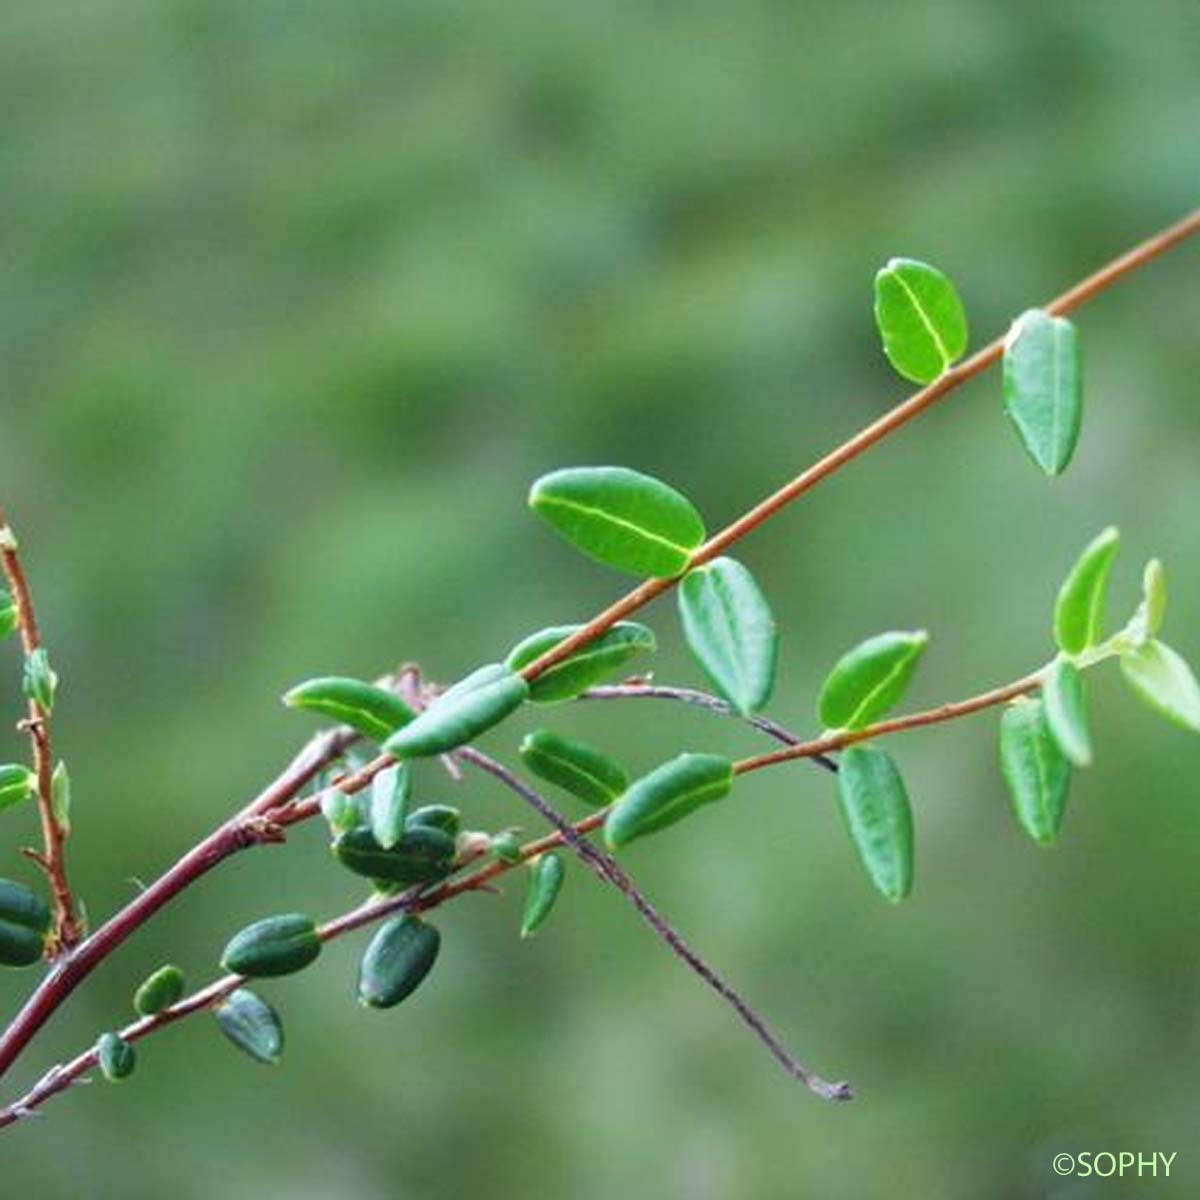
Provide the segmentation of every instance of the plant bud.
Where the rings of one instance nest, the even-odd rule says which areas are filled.
[[[114,1032],[106,1032],[99,1039],[96,1048],[98,1063],[105,1078],[110,1082],[118,1082],[131,1075],[136,1065],[136,1053],[133,1046]]]
[[[185,988],[185,979],[181,970],[176,966],[168,964],[158,969],[147,978],[137,990],[134,996],[133,1003],[135,1010],[144,1017],[154,1015],[176,1003],[183,995]]]
[[[360,965],[358,992],[361,1004],[378,1008],[392,1007],[407,997],[423,980],[433,966],[440,948],[440,934],[435,927],[412,915],[404,915],[389,920],[377,932],[367,947]]]
[[[214,1009],[214,1015],[223,1034],[238,1048],[260,1063],[274,1065],[280,1061],[284,1044],[284,1032],[280,1018],[273,1008],[248,988],[241,988],[234,991]]]
[[[247,926],[229,941],[221,958],[221,967],[230,972],[251,977],[268,977],[286,975],[302,969],[318,958],[322,945],[312,919],[298,912],[269,917]]]

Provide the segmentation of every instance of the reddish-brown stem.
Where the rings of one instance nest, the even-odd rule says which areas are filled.
[[[53,931],[47,945],[47,957],[52,960],[78,943],[80,931],[67,872],[65,847],[67,831],[55,815],[52,795],[54,764],[51,740],[50,711],[32,696],[27,700],[27,718],[22,722],[30,737],[36,781],[36,794],[42,833],[41,852],[26,852],[44,871],[50,886],[53,909]],[[0,558],[17,606],[20,637],[26,659],[43,646],[29,583],[20,559],[18,544],[0,508]]]
[[[1000,359],[1005,341],[1000,336],[855,434],[704,543],[692,556],[688,570],[711,561],[811,488],[922,413],[940,399]],[[1044,306],[1046,310],[1058,316],[1071,312],[1131,272],[1144,266],[1200,230],[1200,208],[1118,257]],[[530,682],[678,583],[679,577],[647,579],[522,670],[522,675]]]
[[[745,774],[790,760],[809,758],[837,751],[859,742],[898,732],[936,724],[963,717],[1002,704],[1035,690],[1041,686],[1043,671],[1037,671],[1011,683],[958,702],[949,703],[917,713],[881,721],[861,729],[837,731],[812,740],[760,755],[739,760],[734,765],[734,774]]]

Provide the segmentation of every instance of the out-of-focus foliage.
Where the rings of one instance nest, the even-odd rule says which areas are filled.
[[[529,482],[562,464],[618,462],[672,481],[717,525],[903,395],[873,328],[872,275],[894,253],[938,263],[961,289],[979,343],[1113,253],[1195,205],[1200,28],[1188,3],[620,4],[44,2],[0,15],[1,496],[24,544],[61,685],[54,715],[74,786],[72,866],[92,915],[104,915],[273,774],[311,726],[277,700],[297,680],[325,673],[367,678],[412,658],[445,683],[498,656],[532,628],[581,620],[615,594],[612,573],[582,561],[524,509]],[[825,1075],[853,1079],[860,1101],[824,1107],[799,1089],[585,872],[537,939],[518,940],[521,892],[469,899],[438,916],[444,950],[424,988],[393,1013],[361,1009],[353,993],[364,936],[332,945],[304,975],[261,987],[288,1027],[282,1066],[256,1068],[199,1019],[139,1046],[140,1069],[124,1088],[75,1090],[45,1120],[4,1135],[4,1194],[85,1197],[500,1197],[550,1197],[1045,1196],[1055,1151],[1188,1148],[1195,1124],[1200,972],[1194,741],[1130,703],[1111,669],[1090,690],[1098,766],[1079,779],[1056,851],[1032,846],[1009,814],[989,718],[892,742],[913,801],[922,866],[913,897],[898,911],[863,886],[825,773],[808,765],[749,776],[721,806],[631,849],[628,863],[652,895]],[[1079,313],[1089,417],[1067,477],[1041,479],[1007,429],[994,370],[738,548],[769,597],[782,632],[773,713],[806,732],[822,673],[844,648],[877,629],[928,626],[935,636],[906,705],[956,697],[1044,662],[1061,566],[1104,521],[1121,524],[1130,552],[1114,573],[1114,612],[1131,609],[1146,553],[1172,566],[1173,642],[1194,662],[1200,653],[1195,300],[1200,254],[1189,246]],[[126,947],[64,1011],[11,1077],[15,1085],[126,1017],[131,988],[167,958],[201,981],[233,931],[266,911],[336,912],[362,894],[315,824],[225,865]],[[613,749],[637,776],[683,749],[745,754],[762,743],[705,713],[645,706],[559,709],[561,731]],[[487,781],[462,789],[422,762],[413,802],[455,801],[474,828],[533,822]],[[647,615],[660,636],[659,678],[701,682],[665,607]],[[529,712],[487,741],[506,758],[544,713]],[[3,814],[5,845],[34,836],[29,806]],[[20,667],[11,644],[3,657],[12,720],[19,714]],[[29,973],[0,977],[0,1006],[14,1008]],[[24,746],[5,720],[0,761],[17,761]],[[14,853],[0,873],[30,877]]]

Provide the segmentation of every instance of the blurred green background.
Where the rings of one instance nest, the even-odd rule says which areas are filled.
[[[959,283],[980,345],[1017,315],[1196,204],[1200,21],[1194,3],[465,3],[45,2],[0,16],[1,497],[23,539],[62,684],[57,741],[75,780],[74,875],[94,917],[108,913],[272,775],[313,726],[277,703],[281,690],[312,673],[375,674],[408,657],[448,681],[541,625],[586,617],[624,584],[566,549],[523,510],[527,482],[554,465],[619,462],[662,476],[692,495],[715,527],[906,394],[880,353],[870,310],[871,273],[892,253],[932,259]],[[875,898],[848,849],[826,775],[806,766],[753,777],[728,804],[628,853],[642,885],[819,1071],[857,1084],[856,1104],[824,1107],[793,1084],[617,900],[575,869],[556,919],[531,943],[515,938],[518,896],[469,898],[444,912],[440,969],[409,1006],[363,1013],[351,998],[358,939],[339,943],[305,976],[263,989],[285,1014],[290,1048],[279,1070],[253,1067],[198,1019],[145,1044],[134,1082],[78,1090],[3,1139],[3,1194],[44,1197],[662,1197],[1195,1195],[1199,976],[1196,787],[1200,745],[1145,712],[1106,671],[1092,689],[1099,764],[1077,780],[1062,846],[1044,853],[1017,834],[996,769],[993,716],[896,741],[918,812],[918,887],[898,911]],[[1161,554],[1172,576],[1171,642],[1200,660],[1198,246],[1184,247],[1081,313],[1089,413],[1073,470],[1049,483],[1029,464],[1004,420],[994,371],[838,476],[743,546],[785,629],[774,715],[810,732],[815,685],[848,644],[880,628],[928,625],[935,637],[909,700],[923,706],[1017,676],[1047,657],[1050,601],[1073,554],[1107,522],[1125,531],[1114,606],[1131,607],[1143,559]],[[360,890],[331,866],[317,826],[223,866],[112,959],[17,1065],[5,1094],[127,1016],[131,986],[167,956],[204,979],[231,930],[274,909],[339,912]],[[557,726],[616,749],[639,771],[683,748],[757,749],[754,737],[701,714],[630,705],[555,712]],[[1170,1183],[1055,1180],[1056,1151],[1178,1151]],[[487,783],[454,787],[431,768],[421,790],[492,828],[527,817]],[[663,643],[658,678],[697,683],[667,603],[649,613]],[[6,814],[4,874],[31,876],[11,847],[34,836],[29,816]],[[0,975],[0,1005],[13,1010],[33,976]],[[508,758],[535,713],[488,739]],[[18,656],[3,651],[16,718]],[[24,753],[5,721],[3,759]]]

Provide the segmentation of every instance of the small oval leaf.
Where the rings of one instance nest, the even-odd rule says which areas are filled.
[[[372,938],[361,961],[358,984],[358,993],[361,1004],[377,1008],[389,1008],[399,1003],[412,993],[426,977],[436,961],[440,947],[440,933],[435,927],[415,916],[407,914],[387,921]]]
[[[152,973],[139,987],[135,993],[133,1003],[135,1011],[144,1016],[154,1015],[175,1004],[182,998],[185,988],[185,977],[178,966],[167,964]]]
[[[214,1015],[223,1034],[238,1048],[260,1063],[273,1066],[280,1061],[284,1045],[284,1035],[282,1023],[276,1011],[260,997],[248,988],[238,988],[214,1009]]]
[[[582,742],[563,737],[547,729],[540,729],[526,736],[518,749],[524,763],[534,775],[559,787],[594,807],[602,807],[612,803],[622,795],[628,786],[628,776],[620,764],[600,751]]]
[[[875,276],[875,318],[886,356],[900,375],[917,383],[926,384],[937,378],[964,352],[967,342],[967,322],[962,302],[950,280],[941,272],[926,263],[906,258],[892,258]]]
[[[320,677],[301,683],[284,694],[283,701],[287,706],[316,712],[347,725],[379,743],[411,721],[415,715],[412,709],[394,693],[364,681],[346,677]]]
[[[1114,527],[1109,527],[1096,537],[1085,549],[1072,568],[1059,591],[1054,611],[1054,636],[1059,647],[1068,654],[1078,654],[1099,643],[1103,636],[1107,586],[1112,565],[1119,547],[1119,531]]]
[[[71,829],[71,789],[69,773],[65,762],[59,761],[54,768],[51,781],[51,812],[57,824],[64,833],[69,834]]]
[[[1121,654],[1120,665],[1124,676],[1134,691],[1148,704],[1169,720],[1188,730],[1200,733],[1200,685],[1188,664],[1177,652],[1157,639]]]
[[[51,921],[50,908],[44,899],[17,882],[0,878],[0,964],[15,967],[30,966],[40,961],[44,954],[46,936],[49,932]]]
[[[44,647],[38,647],[26,657],[24,666],[23,685],[24,694],[38,704],[48,713],[53,709],[58,683],[58,675],[51,667],[48,654]]]
[[[722,557],[689,572],[680,584],[679,601],[682,624],[688,645],[717,692],[743,717],[761,709],[769,698],[774,680],[777,651],[777,633],[774,619],[763,593],[749,571],[733,558]]]
[[[530,683],[529,699],[535,703],[554,703],[572,699],[622,666],[640,652],[654,653],[657,648],[655,636],[646,626],[633,622],[619,622],[563,661],[549,668]],[[582,625],[568,625],[548,628],[526,638],[510,651],[505,663],[512,671],[519,672],[580,629]]]
[[[520,934],[521,938],[528,938],[538,929],[551,912],[561,890],[565,875],[565,866],[561,856],[553,851],[538,856],[530,861],[529,888],[523,914]]]
[[[1011,798],[1014,813],[1021,827],[1039,844],[1050,846],[1057,840],[1061,827],[1070,783],[1071,767],[1051,733],[1041,698],[1023,697],[1010,704],[1003,713],[1000,730],[1000,756],[1002,772]]]
[[[1167,590],[1165,572],[1159,559],[1152,559],[1147,563],[1143,573],[1143,593],[1142,598],[1125,631],[1128,638],[1136,645],[1143,645],[1158,634],[1164,621],[1167,601]]]
[[[623,467],[579,467],[556,471],[535,481],[529,496],[529,506],[565,539],[592,559],[632,574],[671,578],[685,570],[694,551],[705,541],[705,526],[695,507],[681,493],[654,478]]]
[[[494,663],[480,668],[447,690],[409,724],[392,735],[384,744],[383,749],[396,757],[409,759],[441,754],[459,747],[500,722],[529,698],[529,684],[504,664]]]
[[[412,825],[411,821],[400,841],[388,851],[381,847],[367,828],[348,830],[333,843],[333,853],[341,864],[356,874],[375,880],[404,885],[432,882],[442,879],[452,871],[455,854],[455,839],[439,828]]]
[[[300,970],[313,962],[321,952],[322,944],[312,919],[301,913],[290,913],[269,917],[247,926],[229,941],[220,960],[222,968],[232,973],[252,977],[271,977],[289,974]]]
[[[370,823],[373,836],[382,848],[391,849],[400,839],[404,831],[412,783],[412,773],[409,764],[396,764],[378,772],[372,780],[370,803]]]
[[[453,838],[458,836],[461,828],[461,811],[453,806],[442,804],[432,804],[419,807],[411,813],[406,822],[406,828],[411,829],[421,827],[437,829]]]
[[[1079,346],[1076,329],[1070,321],[1034,308],[1021,315],[1013,325],[1005,342],[1003,362],[1003,391],[1005,408],[1021,441],[1034,462],[1049,476],[1059,475],[1069,463],[1077,443],[1082,421],[1082,395]]]
[[[8,764],[0,766],[0,811],[25,801],[33,794],[36,778],[34,772],[21,764]]]
[[[1091,764],[1093,755],[1087,720],[1086,699],[1082,677],[1077,668],[1067,659],[1059,658],[1048,668],[1043,684],[1043,696],[1046,720],[1051,734],[1064,755],[1077,767],[1085,767]]]
[[[104,1078],[109,1082],[119,1082],[132,1074],[136,1065],[136,1053],[134,1047],[114,1032],[106,1032],[99,1039],[96,1047],[97,1061]]]
[[[641,837],[673,825],[699,807],[719,800],[729,794],[733,781],[732,761],[722,755],[704,753],[684,753],[665,763],[633,783],[622,798],[614,805],[605,822],[604,835],[609,848],[618,849]]]
[[[910,804],[901,775],[890,755],[878,747],[857,745],[845,750],[839,758],[838,791],[842,813],[853,843],[872,883],[886,899],[896,904],[910,894],[913,876],[913,824]]]
[[[827,728],[851,730],[865,728],[899,701],[905,690],[929,639],[926,631],[894,631],[880,634],[865,640],[845,654],[835,665],[823,683],[818,702],[818,717]]]

